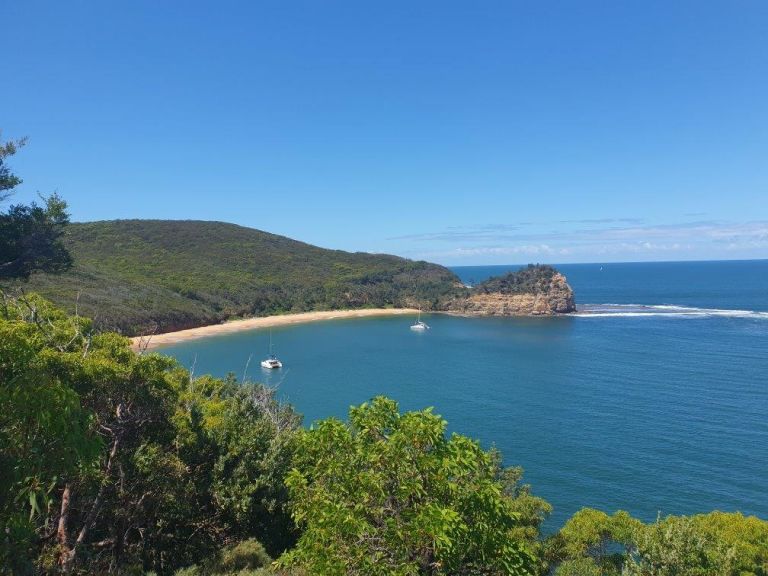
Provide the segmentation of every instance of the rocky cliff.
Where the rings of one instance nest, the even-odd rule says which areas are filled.
[[[458,314],[476,316],[534,316],[562,314],[576,311],[574,294],[564,275],[549,266],[531,266],[499,278],[493,278],[475,287],[466,298],[457,298],[448,305],[448,311]]]

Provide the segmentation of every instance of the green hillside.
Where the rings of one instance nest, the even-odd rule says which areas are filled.
[[[326,309],[415,306],[430,310],[463,291],[460,281],[451,271],[438,265],[390,256],[323,249],[284,237],[227,223],[197,221],[119,220],[72,224],[67,229],[65,242],[76,263],[71,270],[61,275],[36,274],[23,286],[25,290],[38,292],[64,308],[91,317],[100,328],[117,330],[129,335],[155,331],[162,332],[220,322],[230,318]]]

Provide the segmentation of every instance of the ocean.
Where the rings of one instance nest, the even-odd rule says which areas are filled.
[[[259,369],[258,361],[268,352],[270,331],[263,329],[184,343],[160,349],[196,371],[224,376],[228,372],[279,387],[279,394],[304,414],[306,425],[329,416],[345,418],[348,408],[381,393],[398,400],[405,411],[431,406],[449,422],[449,429],[501,449],[506,465],[522,466],[534,493],[545,498],[555,507],[544,531],[556,531],[568,517],[584,506],[611,512],[621,509],[649,522],[659,514],[694,514],[715,509],[768,517],[768,260],[757,261],[557,265],[574,289],[579,310],[574,316],[551,318],[459,318],[439,314],[421,315],[432,328],[421,334],[408,329],[412,319],[398,317],[336,320],[272,329],[275,352],[285,364],[282,370],[270,372]],[[469,285],[518,266],[477,266],[452,268]]]

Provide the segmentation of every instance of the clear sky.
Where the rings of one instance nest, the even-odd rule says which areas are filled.
[[[223,220],[274,232],[326,247],[392,253],[449,264],[768,258],[768,1],[740,1],[400,1],[143,2],[45,2],[0,0],[0,124],[4,139],[30,136],[28,145],[11,163],[25,181],[14,199],[22,202],[56,190],[70,203],[73,219],[158,218]]]

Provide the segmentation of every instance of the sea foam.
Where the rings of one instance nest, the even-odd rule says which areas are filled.
[[[577,312],[571,316],[587,318],[622,317],[656,317],[661,316],[673,318],[694,318],[723,317],[768,320],[768,312],[745,310],[706,308],[700,308],[666,304],[660,305],[625,304],[609,304],[586,304],[577,306]]]

